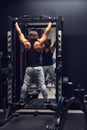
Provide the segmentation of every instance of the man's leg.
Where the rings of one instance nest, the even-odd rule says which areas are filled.
[[[38,83],[41,88],[41,90],[44,100],[44,102],[48,102],[48,96],[46,88],[44,74],[43,69],[40,65],[40,67],[35,67],[36,75],[37,75]]]
[[[49,66],[48,67],[48,73],[50,74],[52,82],[53,82],[55,87],[56,87],[56,77],[55,70],[53,66],[53,65]]]
[[[31,75],[33,71],[34,70],[30,67],[27,67],[25,71],[24,82],[21,89],[20,100],[21,104],[23,102],[24,103],[25,102],[28,89],[29,86],[30,88],[31,84]]]

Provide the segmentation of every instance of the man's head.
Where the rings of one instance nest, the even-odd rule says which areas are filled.
[[[32,42],[36,41],[39,37],[37,31],[34,29],[33,29],[29,31],[28,35],[28,39],[31,43]]]

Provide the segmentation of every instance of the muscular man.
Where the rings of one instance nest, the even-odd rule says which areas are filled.
[[[24,81],[21,89],[20,100],[21,103],[25,103],[24,102],[26,98],[26,95],[28,87],[30,87],[31,83],[31,76],[32,78],[33,74],[36,75],[38,81],[38,85],[41,87],[41,91],[44,99],[44,102],[49,102],[48,97],[48,95],[46,89],[44,76],[43,69],[41,65],[40,57],[43,46],[43,45],[47,39],[52,26],[52,22],[49,22],[48,25],[44,31],[44,32],[41,38],[39,38],[38,34],[35,30],[31,30],[29,33],[27,38],[26,39],[20,28],[18,24],[18,22],[16,22],[15,25],[16,30],[18,34],[20,42],[21,42],[26,50],[27,66],[25,72]]]
[[[56,46],[56,42],[52,43],[51,44],[51,39],[48,38],[45,43],[44,48],[42,54],[42,62],[43,69],[44,71],[45,79],[46,81],[47,72],[50,76],[53,83],[54,81],[54,86],[55,84],[55,68],[53,66],[53,54]]]

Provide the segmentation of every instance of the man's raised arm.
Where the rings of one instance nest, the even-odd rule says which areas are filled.
[[[15,25],[16,30],[18,34],[20,42],[24,44],[26,42],[24,41],[28,41],[27,40],[21,30],[18,24],[18,22],[16,22]]]

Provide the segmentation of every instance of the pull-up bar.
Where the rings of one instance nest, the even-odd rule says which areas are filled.
[[[43,15],[42,15],[39,17],[32,17],[29,15],[23,15],[25,16],[15,17],[16,18],[9,16],[8,19],[9,17],[9,22],[15,22],[15,21],[23,23],[24,21],[24,23],[27,22],[35,22],[33,23],[46,22],[53,21],[54,23],[58,21],[59,19],[59,17],[63,18],[60,16],[58,17],[51,17]]]

